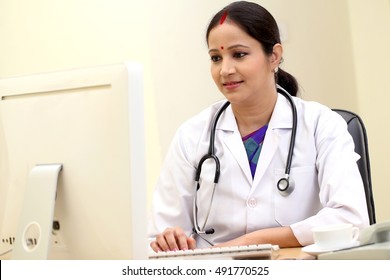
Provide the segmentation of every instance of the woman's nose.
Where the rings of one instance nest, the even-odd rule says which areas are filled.
[[[235,71],[235,67],[234,62],[228,59],[224,59],[221,64],[220,75],[223,76],[228,76],[234,73]]]

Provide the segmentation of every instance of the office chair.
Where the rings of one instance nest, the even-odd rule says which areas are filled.
[[[370,224],[375,224],[376,222],[375,210],[371,179],[370,164],[368,146],[368,141],[365,127],[363,122],[361,118],[356,114],[352,112],[346,110],[340,109],[332,109],[342,116],[347,123],[349,132],[354,140],[355,146],[355,152],[359,154],[362,157],[358,160],[357,164],[363,180],[366,198],[368,212]]]

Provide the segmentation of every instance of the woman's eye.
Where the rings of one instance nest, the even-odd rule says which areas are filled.
[[[233,57],[236,58],[241,58],[247,55],[247,53],[243,52],[237,52],[233,54]]]
[[[217,62],[222,59],[221,58],[220,56],[214,55],[215,56],[211,56],[211,60],[214,62]]]

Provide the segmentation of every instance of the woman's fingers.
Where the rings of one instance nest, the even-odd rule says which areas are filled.
[[[157,235],[155,241],[151,242],[150,246],[155,252],[162,251],[174,251],[179,250],[196,249],[196,241],[191,237],[187,237],[185,233],[182,228],[178,227],[173,228],[168,228],[161,233]]]

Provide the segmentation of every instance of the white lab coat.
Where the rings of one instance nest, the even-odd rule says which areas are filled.
[[[211,206],[209,217],[205,229],[214,228],[215,233],[204,237],[215,244],[227,241],[249,232],[269,227],[290,226],[302,246],[313,243],[311,228],[318,225],[345,222],[352,223],[361,229],[369,225],[363,185],[356,162],[360,158],[354,151],[353,140],[347,130],[346,123],[338,114],[315,102],[308,102],[294,97],[298,115],[297,132],[290,176],[295,182],[295,190],[288,196],[282,196],[277,189],[276,183],[284,174],[292,126],[292,109],[286,98],[279,94],[278,99],[269,123],[254,178],[252,178],[247,155],[230,105],[223,113],[217,125],[215,140],[215,149],[221,165],[221,174]],[[181,226],[187,234],[191,233],[193,226],[193,199],[196,187],[194,180],[196,168],[201,158],[209,149],[210,127],[216,112],[225,101],[219,101],[182,125],[177,132],[166,156],[155,190],[149,228],[149,236],[153,237],[168,227]],[[202,226],[208,213],[215,169],[213,162],[207,160],[202,168],[201,185],[198,193],[199,225]],[[198,247],[210,246],[198,238]]]

